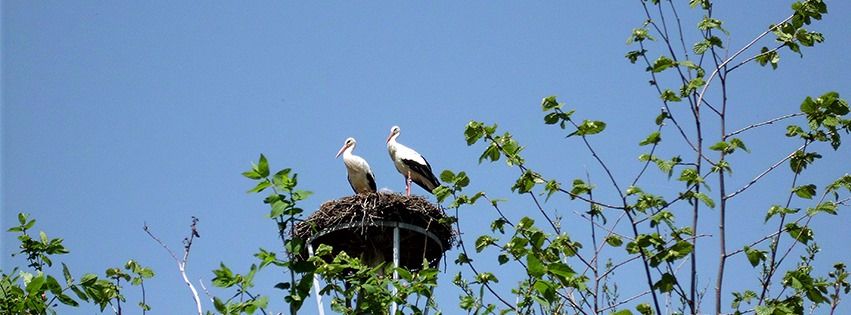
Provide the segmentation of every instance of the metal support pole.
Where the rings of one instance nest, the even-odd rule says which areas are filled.
[[[314,273],[313,276],[313,281],[314,291],[318,309],[318,315],[324,315],[324,309],[322,301],[322,297],[320,294],[320,285],[318,275]],[[314,254],[313,248],[311,243],[308,243],[308,253],[311,258]]]
[[[397,282],[399,277],[396,268],[399,268],[400,250],[400,239],[399,226],[393,228],[393,259],[394,267],[393,276],[394,282]],[[397,311],[397,304],[394,299],[394,301],[391,305],[391,309],[390,314],[395,315]],[[397,294],[398,290],[394,284],[393,291],[394,296]]]

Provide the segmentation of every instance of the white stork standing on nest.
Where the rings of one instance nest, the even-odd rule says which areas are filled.
[[[335,157],[336,158],[342,154],[344,163],[348,174],[348,180],[353,190],[357,194],[364,194],[376,192],[377,189],[373,174],[366,160],[361,157],[351,154],[357,143],[354,138],[350,137],[349,136]]]
[[[441,184],[433,173],[432,168],[424,157],[412,149],[397,142],[396,139],[400,133],[400,127],[393,126],[387,139],[387,146],[389,154],[394,163],[396,168],[406,179],[406,196],[410,196],[411,184],[412,181],[430,193]]]

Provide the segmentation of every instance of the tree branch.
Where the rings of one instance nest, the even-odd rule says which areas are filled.
[[[184,253],[182,259],[178,259],[175,253],[164,243],[151,232],[146,223],[143,227],[143,230],[153,239],[159,244],[171,255],[178,267],[179,272],[185,283],[189,288],[192,294],[194,302],[196,306],[197,314],[203,315],[202,306],[198,293],[193,284],[189,280],[185,269],[189,256],[193,240],[198,234],[196,229],[196,225],[198,221],[197,217],[192,217],[191,231],[190,236],[184,239]]]
[[[724,136],[725,139],[753,128],[759,127],[764,125],[768,125],[778,121],[790,118],[804,115],[804,113],[799,112],[797,113],[789,114],[772,119],[759,123],[751,125],[735,131]]]

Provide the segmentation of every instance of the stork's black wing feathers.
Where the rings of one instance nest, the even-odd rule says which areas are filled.
[[[433,173],[432,169],[430,165],[427,160],[423,157],[426,164],[424,165],[418,163],[412,160],[406,159],[401,159],[402,162],[407,166],[414,172],[421,174],[429,183],[422,183],[416,179],[412,178],[415,183],[430,193],[432,193],[432,189],[440,185],[440,183]],[[432,188],[427,187],[432,185]]]
[[[368,183],[370,190],[369,192],[376,192],[377,188],[375,180],[373,175],[371,172],[366,175]],[[350,178],[349,180],[350,186],[356,195],[357,194],[359,193],[353,184]]]
[[[375,180],[372,172],[368,172],[370,173],[367,173],[367,177],[371,191],[372,192],[376,192],[377,190],[377,188]]]

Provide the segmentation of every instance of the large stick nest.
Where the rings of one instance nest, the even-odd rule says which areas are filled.
[[[392,229],[375,223],[399,222],[417,226],[430,232],[439,240],[440,244],[420,233],[408,230],[400,229],[402,265],[415,269],[422,264],[424,258],[434,264],[443,253],[455,244],[455,233],[445,213],[439,208],[420,196],[407,196],[389,193],[372,193],[349,196],[326,202],[304,221],[297,224],[293,232],[295,237],[311,241],[314,247],[323,244],[331,245],[336,252],[345,251],[351,256],[360,257],[370,263],[386,261],[392,256]]]

